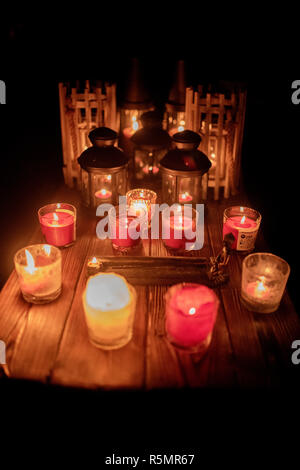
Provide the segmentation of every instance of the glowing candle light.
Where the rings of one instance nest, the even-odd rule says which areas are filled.
[[[103,188],[95,193],[95,197],[102,200],[107,200],[111,198],[112,194],[112,192],[108,190]]]
[[[112,273],[101,273],[89,278],[83,297],[83,304],[90,340],[95,346],[104,349],[117,349],[123,347],[131,340],[136,303],[136,291],[122,276]]]
[[[174,286],[169,289],[166,295],[166,330],[169,341],[175,346],[188,352],[205,352],[211,341],[212,334],[217,315],[219,300],[213,291],[205,286],[197,284],[180,284]]]
[[[156,205],[157,195],[154,191],[146,189],[141,188],[137,188],[127,192],[126,197],[128,207],[134,209],[138,217],[145,211],[148,215],[149,227],[151,224],[152,208],[155,203]]]
[[[60,295],[62,282],[61,273],[61,254],[59,249],[53,246],[45,245],[33,245],[19,250],[14,257],[15,268],[19,278],[20,288],[24,299],[32,303],[46,303],[55,299]]]
[[[60,203],[52,204],[42,207],[38,212],[39,219],[42,233],[47,243],[51,245],[62,247],[72,245],[76,238],[76,208],[70,204]]]
[[[285,288],[290,272],[290,267],[284,260],[274,255],[266,253],[256,253],[247,257],[243,262],[242,281],[242,286],[241,295],[243,304],[250,310],[260,313],[271,313],[277,310],[280,304]]]
[[[253,209],[242,207],[231,207],[225,210],[224,214],[223,233],[223,237],[231,232],[235,240],[232,246],[232,249],[237,251],[246,252],[253,251],[261,221],[261,215]]]
[[[118,206],[109,210],[109,228],[111,241],[114,249],[126,252],[135,248],[141,243],[141,234],[148,221],[147,213],[141,206],[137,212],[128,206]]]
[[[193,244],[196,239],[196,212],[194,209],[189,212],[185,213],[183,206],[178,205],[177,210],[174,214],[168,210],[163,211],[162,215],[163,235],[163,241],[166,247],[171,250],[180,251],[186,251],[186,244]]]
[[[96,274],[100,271],[101,267],[101,259],[95,256],[94,256],[88,260],[87,265],[87,272],[88,276],[91,276]]]
[[[194,199],[193,198],[187,191],[181,194],[179,194],[179,202],[182,203],[190,202]]]

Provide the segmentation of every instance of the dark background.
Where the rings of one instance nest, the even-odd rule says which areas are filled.
[[[108,16],[104,10],[97,20],[90,5],[80,24],[49,19],[47,9],[30,21],[7,21],[2,30],[1,43],[3,54],[0,66],[1,78],[7,85],[7,106],[0,106],[1,158],[1,207],[2,221],[0,233],[1,259],[1,285],[5,281],[13,266],[12,260],[15,250],[23,246],[25,234],[29,234],[40,203],[62,183],[62,158],[57,85],[59,81],[82,77],[115,81],[121,91],[126,78],[128,58],[133,55],[140,58],[150,92],[157,103],[165,103],[172,80],[172,72],[176,59],[185,58],[188,69],[188,84],[209,83],[217,84],[220,79],[246,82],[248,89],[248,102],[243,153],[243,178],[251,202],[263,215],[263,231],[272,252],[286,259],[292,267],[289,290],[297,307],[298,253],[298,203],[300,106],[294,106],[291,101],[291,83],[299,75],[286,66],[287,56],[295,58],[290,49],[291,43],[284,46],[280,27],[271,37],[259,11],[246,39],[241,33],[245,23],[245,18],[219,37],[215,38],[215,27],[208,36],[203,29],[204,19],[198,16],[199,23],[184,28],[181,12],[177,10],[174,18],[167,17],[163,25],[154,21],[150,26],[144,23],[145,12],[138,8],[139,18],[128,23],[119,13],[117,25],[115,14]],[[290,390],[256,390],[243,392],[213,391],[106,394],[43,387],[36,384],[3,381],[0,385],[1,413],[7,412],[8,420],[4,433],[10,443],[23,450],[20,454],[41,463],[54,459],[54,450],[62,450],[71,460],[84,454],[86,466],[95,457],[97,466],[102,467],[104,455],[110,451],[124,455],[137,455],[140,448],[145,452],[165,449],[200,452],[197,463],[200,468],[208,458],[210,463],[230,462],[233,466],[278,461],[281,456],[286,467],[293,454],[299,406],[298,392]],[[199,12],[189,7],[190,19]],[[257,37],[258,23],[264,33]],[[11,460],[16,461],[18,452],[14,451]],[[41,461],[37,448],[44,453]]]

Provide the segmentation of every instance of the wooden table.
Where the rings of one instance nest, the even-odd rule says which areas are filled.
[[[291,362],[293,340],[300,339],[300,321],[287,293],[277,313],[265,316],[249,312],[241,305],[239,293],[240,289],[242,256],[232,255],[229,265],[230,283],[216,290],[221,304],[210,349],[203,359],[177,351],[166,340],[164,329],[164,296],[167,286],[137,286],[138,298],[132,341],[120,350],[104,351],[93,346],[89,342],[82,304],[82,295],[86,282],[86,263],[89,256],[113,254],[110,240],[102,241],[96,238],[96,217],[80,205],[78,192],[63,188],[52,201],[67,201],[79,207],[77,241],[73,247],[62,250],[63,264],[63,292],[56,301],[42,306],[30,304],[24,301],[20,293],[16,272],[12,273],[0,294],[0,339],[6,343],[7,359],[3,369],[8,377],[33,380],[50,384],[95,389],[169,389],[207,387],[275,387],[295,384],[299,370]],[[222,246],[222,221],[224,208],[233,204],[246,205],[245,198],[239,196],[230,200],[207,203],[205,207],[205,243],[200,256],[217,255]],[[168,256],[162,242],[143,240],[143,256]],[[33,236],[25,245],[42,242],[38,225]],[[265,249],[263,239],[259,237],[257,250]]]

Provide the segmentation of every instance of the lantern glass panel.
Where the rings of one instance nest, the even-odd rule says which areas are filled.
[[[84,205],[89,206],[90,197],[89,184],[89,176],[88,172],[83,169],[81,169],[81,190],[82,198]]]
[[[122,108],[120,112],[120,129],[127,138],[129,138],[138,130],[142,127],[142,125],[140,119],[143,113],[147,111],[149,109],[143,109],[139,110],[135,109],[126,109]]]
[[[162,176],[162,196],[163,202],[169,204],[173,204],[176,198],[176,176],[164,173]]]
[[[201,199],[202,176],[192,176],[190,177],[170,175],[163,172],[162,181],[163,202],[170,204],[178,203],[182,204],[187,203],[199,203]]]
[[[170,136],[172,136],[177,133],[185,130],[186,121],[185,120],[185,112],[183,111],[168,111],[167,114],[167,131],[169,132]]]
[[[134,153],[135,167],[135,176],[137,180],[142,180],[153,175],[156,175],[159,171],[158,164],[165,154],[166,153],[166,149],[155,150],[149,151],[137,148]]]

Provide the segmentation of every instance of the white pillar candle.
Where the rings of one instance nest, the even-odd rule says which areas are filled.
[[[122,276],[112,273],[100,273],[90,277],[83,295],[83,303],[90,340],[94,345],[103,349],[117,349],[123,347],[131,340],[136,302],[136,291]]]

